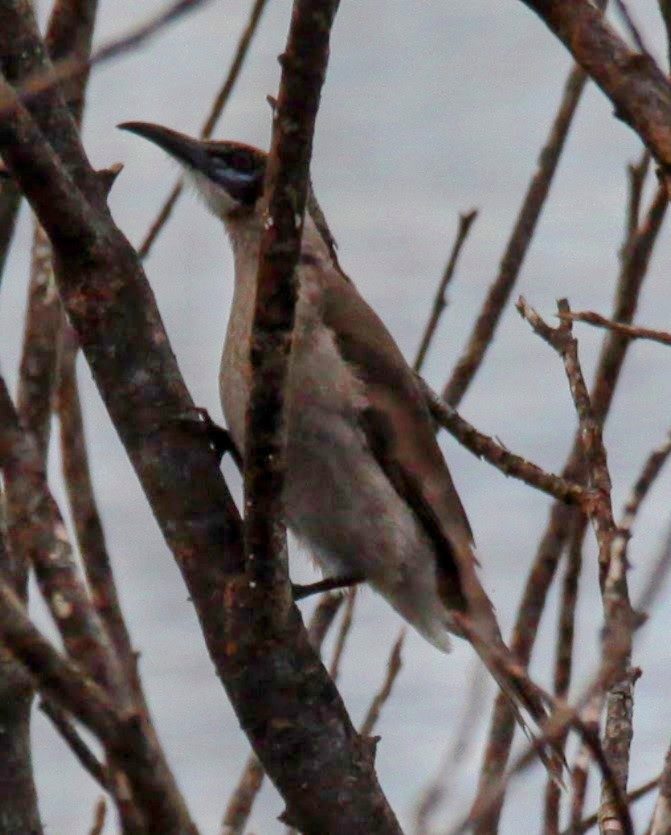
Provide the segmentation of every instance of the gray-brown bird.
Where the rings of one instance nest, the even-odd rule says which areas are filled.
[[[492,649],[510,664],[513,660],[503,641],[491,603],[478,578],[470,526],[439,446],[420,385],[385,326],[339,267],[333,240],[312,195],[306,212],[298,272],[299,286],[294,335],[285,403],[287,428],[285,508],[286,524],[310,549],[327,577],[360,577],[369,583],[426,639],[446,653],[450,648],[450,633],[468,638],[514,704],[526,708],[537,722],[546,716],[541,699],[492,660]],[[221,365],[220,388],[223,410],[237,449],[244,450],[245,416],[250,387],[250,342],[258,259],[265,221],[261,204],[267,155],[254,147],[232,142],[200,141],[155,124],[132,122],[119,126],[152,141],[179,162],[212,213],[222,221],[232,246],[235,262],[235,288]]]

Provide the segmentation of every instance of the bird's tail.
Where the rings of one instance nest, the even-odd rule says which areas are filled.
[[[516,721],[529,740],[535,743],[543,733],[543,724],[550,716],[541,691],[529,679],[524,670],[504,642],[496,625],[494,631],[490,628],[484,633],[468,622],[468,618],[460,617],[459,626],[480,657],[486,667],[508,699]],[[563,750],[551,743],[538,746],[539,757],[554,780],[563,786],[562,776],[566,763]],[[524,713],[529,716],[535,727],[531,727]]]

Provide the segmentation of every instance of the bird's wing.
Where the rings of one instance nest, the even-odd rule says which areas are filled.
[[[439,590],[448,608],[465,609],[465,603],[472,614],[481,613],[487,621],[491,605],[476,576],[476,563],[472,548],[472,534],[466,515],[435,437],[432,420],[417,380],[385,326],[352,285],[338,280],[322,286],[322,314],[325,325],[333,332],[340,352],[344,359],[356,368],[357,374],[364,383],[366,407],[360,412],[360,420],[370,448],[397,492],[415,513],[435,547]]]

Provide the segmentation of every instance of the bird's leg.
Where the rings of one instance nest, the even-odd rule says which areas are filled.
[[[220,463],[226,453],[230,454],[239,471],[242,472],[243,466],[242,457],[228,431],[214,422],[210,416],[207,409],[200,407],[194,407],[195,416],[189,415],[181,415],[179,419],[184,425],[196,432],[205,435],[216,455]]]
[[[348,588],[364,582],[365,577],[358,575],[352,575],[348,576],[327,578],[312,584],[306,585],[292,584],[292,588],[294,601],[298,601],[319,593],[332,590]]]

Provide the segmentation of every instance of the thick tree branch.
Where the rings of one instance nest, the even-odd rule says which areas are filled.
[[[528,7],[537,13],[613,103],[616,116],[625,122],[636,132],[658,162],[667,180],[671,173],[671,86],[666,76],[649,55],[632,51],[607,22],[601,10],[586,0],[522,0]]]
[[[240,652],[237,642],[249,638],[249,608],[240,609],[240,601],[249,597],[249,578],[244,575],[240,522],[207,440],[192,435],[181,418],[195,408],[180,375],[152,295],[134,252],[114,225],[105,206],[76,187],[48,142],[49,131],[39,131],[7,85],[2,91],[14,99],[11,114],[0,123],[0,152],[35,209],[54,246],[56,275],[59,292],[102,395],[165,536],[182,571],[199,616],[209,650],[246,732],[301,828],[326,833],[343,831],[400,832],[376,780],[369,747],[356,735],[341,700],[309,644],[296,609],[290,608],[285,626],[287,640],[273,644],[271,653]],[[292,756],[298,745],[306,757]],[[78,144],[79,164],[87,165]]]

